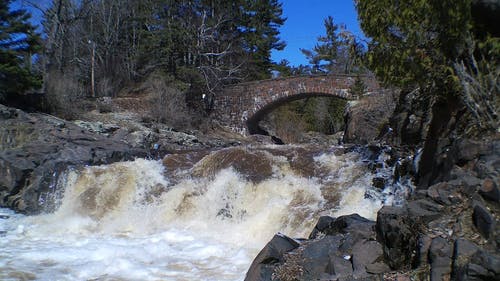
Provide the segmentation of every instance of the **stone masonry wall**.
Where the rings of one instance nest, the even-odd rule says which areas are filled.
[[[356,76],[342,75],[324,75],[322,76],[301,76],[258,81],[238,84],[224,89],[222,93],[216,97],[212,114],[213,118],[217,119],[221,124],[230,128],[234,131],[245,135],[248,133],[246,125],[246,121],[263,109],[274,105],[284,103],[295,98],[299,95],[304,96],[333,96],[345,99],[356,99],[350,94],[349,89],[356,79]],[[367,87],[367,93],[373,92],[378,90],[379,86],[373,77],[361,77]]]

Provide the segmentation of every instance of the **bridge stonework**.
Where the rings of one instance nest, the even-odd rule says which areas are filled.
[[[220,94],[215,97],[213,105],[212,117],[219,121],[222,125],[229,127],[231,130],[245,135],[255,133],[256,127],[259,120],[265,115],[280,105],[290,101],[309,97],[326,96],[330,96],[350,100],[357,99],[350,92],[350,88],[356,80],[356,76],[344,75],[323,75],[321,76],[302,76],[282,78],[250,82],[233,85],[225,88]],[[373,77],[365,76],[361,77],[366,87],[366,93],[374,92],[379,90],[379,85]]]

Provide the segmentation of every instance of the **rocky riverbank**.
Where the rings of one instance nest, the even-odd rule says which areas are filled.
[[[202,149],[238,145],[246,141],[234,135],[214,134],[204,134],[198,131],[188,132],[181,132],[156,123],[142,123],[123,115],[104,122],[90,119],[85,121],[67,121],[50,115],[39,113],[28,113],[21,110],[0,105],[0,207],[6,207],[22,213],[33,214],[53,210],[60,192],[56,186],[61,173],[71,167],[107,164],[120,161],[132,160],[137,157],[146,158],[159,158],[170,151]],[[251,140],[259,142],[272,142],[269,138]]]
[[[411,175],[417,188],[402,206],[385,206],[378,212],[376,221],[370,221],[355,214],[338,218],[322,217],[307,239],[296,239],[278,234],[267,244],[254,261],[245,280],[436,280],[500,280],[500,189],[500,134],[495,132],[468,137],[465,132],[470,132],[471,120],[457,100],[441,101],[421,100],[414,92],[402,95],[388,123],[373,122],[373,118],[365,118],[372,111],[361,108],[352,108],[347,116],[347,130],[343,140],[361,143],[376,141],[390,144],[394,148],[415,155],[409,158],[402,153],[394,172],[393,180],[397,181],[402,175]],[[364,134],[355,134],[360,131]]]
[[[373,124],[371,119],[352,113],[347,125],[347,138],[359,143],[384,142],[393,146],[391,158],[385,164],[395,167],[393,178],[377,178],[373,185],[383,187],[387,182],[413,177],[417,188],[402,206],[387,206],[378,211],[377,221],[371,221],[356,214],[335,218],[322,216],[308,238],[291,238],[278,233],[258,255],[247,273],[246,280],[495,280],[499,280],[500,257],[498,249],[500,240],[499,221],[500,137],[492,133],[482,139],[464,137],[456,133],[456,128],[462,126],[455,111],[452,118],[440,118],[442,112],[436,108],[429,113],[414,104],[410,106],[400,103],[390,122],[384,117],[380,118],[380,124]],[[158,158],[170,152],[180,150],[203,150],[254,143],[273,143],[270,137],[243,138],[216,127],[203,131],[180,132],[161,124],[141,122],[122,116],[112,118],[100,116],[72,122],[39,113],[28,113],[0,105],[0,207],[7,207],[19,212],[31,214],[54,210],[59,195],[56,184],[62,172],[72,167],[104,164],[141,157]],[[382,148],[378,144],[367,147],[372,155],[367,159],[376,159]],[[325,145],[327,139],[322,138],[317,141]],[[381,163],[373,162],[374,169]],[[354,133],[363,130],[363,135]]]
[[[446,157],[455,163],[447,175],[443,174],[440,182],[414,192],[403,206],[385,206],[378,213],[376,221],[370,221],[355,214],[338,218],[321,217],[316,226],[307,239],[295,239],[278,234],[270,241],[255,259],[247,275],[246,280],[498,280],[500,273],[500,257],[498,252],[499,234],[499,191],[498,180],[500,173],[500,140],[486,144],[466,140],[456,141]]]

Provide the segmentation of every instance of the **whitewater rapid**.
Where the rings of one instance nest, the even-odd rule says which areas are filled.
[[[307,237],[321,214],[335,216],[356,213],[374,220],[377,211],[384,203],[392,200],[392,191],[375,189],[372,185],[373,177],[378,175],[369,170],[366,162],[357,152],[339,153],[335,150],[324,152],[312,152],[292,147],[267,149],[236,148],[207,153],[195,160],[179,162],[190,158],[184,154],[170,162],[139,159],[133,161],[68,170],[59,180],[62,191],[56,212],[34,216],[25,216],[0,208],[0,280],[243,280],[250,263],[261,248],[278,232],[294,237]]]

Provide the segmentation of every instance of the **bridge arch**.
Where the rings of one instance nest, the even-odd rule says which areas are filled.
[[[221,124],[230,128],[234,131],[247,135],[261,132],[255,126],[255,122],[260,120],[263,116],[282,104],[295,100],[311,97],[328,96],[351,100],[356,98],[351,94],[349,90],[356,80],[357,76],[349,75],[322,75],[318,76],[300,76],[266,80],[237,84],[224,89],[224,91],[215,97],[212,112],[212,117],[218,120]],[[375,79],[370,76],[360,76],[367,88],[367,92],[377,91],[379,86]]]
[[[261,128],[260,129],[259,123],[264,117],[279,107],[288,103],[298,100],[310,98],[319,97],[339,98],[344,100],[348,100],[348,98],[339,96],[333,96],[327,93],[299,93],[299,94],[288,96],[283,97],[265,105],[251,116],[247,117],[246,123],[247,133],[251,135],[254,134],[262,134],[266,136],[267,132]]]

